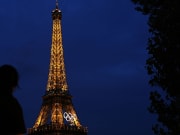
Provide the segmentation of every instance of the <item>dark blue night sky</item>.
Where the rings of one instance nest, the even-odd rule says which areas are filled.
[[[129,0],[59,0],[59,6],[63,15],[62,22],[65,65],[69,90],[73,97],[73,103],[79,117],[82,125],[87,126],[89,131],[88,135],[152,135],[151,127],[154,121],[155,116],[149,113],[147,109],[149,102],[149,93],[151,89],[148,83],[148,76],[144,66],[147,55],[146,47],[148,35],[147,17],[134,10],[135,5]],[[15,96],[17,97],[23,108],[27,128],[32,127],[39,113],[42,102],[42,97],[45,93],[48,76],[51,43],[52,25],[51,12],[55,7],[55,0],[0,0],[0,65],[7,64],[12,64],[18,69],[20,76],[20,88],[15,92]]]

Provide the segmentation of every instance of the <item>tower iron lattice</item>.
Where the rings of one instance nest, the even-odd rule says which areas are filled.
[[[80,123],[79,119],[73,106],[72,100],[72,96],[69,93],[66,78],[64,59],[63,51],[62,38],[61,21],[62,15],[61,11],[58,6],[58,1],[56,0],[56,7],[52,12],[53,27],[52,30],[52,39],[51,52],[50,63],[47,87],[45,94],[43,97],[43,102],[38,116],[33,127],[28,129],[28,135],[87,135],[87,128],[82,126]]]

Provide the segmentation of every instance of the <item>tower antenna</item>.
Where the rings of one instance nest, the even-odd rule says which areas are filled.
[[[58,0],[56,0],[56,9],[58,9]]]

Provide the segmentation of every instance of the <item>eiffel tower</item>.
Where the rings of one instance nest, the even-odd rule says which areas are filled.
[[[64,59],[63,53],[62,38],[61,21],[62,15],[61,11],[58,6],[58,1],[56,0],[56,7],[52,12],[53,27],[52,32],[52,41],[51,50],[50,65],[48,78],[47,87],[45,94],[43,97],[43,101],[40,112],[37,118],[33,127],[28,129],[28,135],[87,135],[87,128],[82,126],[80,123],[79,119],[73,106],[72,99],[72,97],[69,92],[68,89],[66,78]]]

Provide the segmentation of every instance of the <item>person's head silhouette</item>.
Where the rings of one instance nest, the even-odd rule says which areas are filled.
[[[3,65],[1,66],[0,67],[0,86],[1,92],[8,92],[12,93],[15,87],[19,86],[18,85],[19,76],[17,71],[16,68],[12,67],[14,66],[8,65]]]

